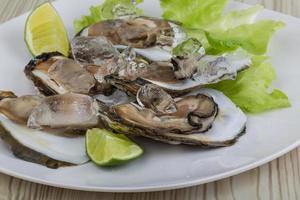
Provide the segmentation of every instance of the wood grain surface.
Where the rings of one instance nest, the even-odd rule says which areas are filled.
[[[81,200],[86,199],[90,200],[94,199],[103,200],[192,200],[233,200],[278,199],[289,200],[300,199],[300,147],[282,157],[260,167],[242,174],[215,182],[185,189],[173,190],[161,192],[143,193],[101,193],[85,192],[56,188],[28,182],[2,174],[0,174],[0,200],[23,199],[27,200],[31,199],[46,200],[74,200],[76,199]],[[47,0],[0,0],[0,24],[33,8],[40,3]],[[238,1],[254,4],[262,4],[267,8],[295,16],[300,16],[300,0],[240,0]]]

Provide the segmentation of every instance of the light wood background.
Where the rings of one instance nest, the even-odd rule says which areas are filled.
[[[94,199],[105,200],[193,200],[200,200],[204,199],[209,200],[234,200],[277,199],[290,200],[300,199],[300,147],[282,157],[258,168],[230,178],[215,182],[190,188],[160,192],[148,193],[129,193],[125,194],[119,193],[97,193],[76,191],[45,186],[25,181],[2,174],[0,174],[0,200],[22,199],[26,200],[33,199],[44,200],[48,199],[63,200],[81,200],[86,199],[90,200]],[[47,0],[0,0],[0,24],[31,9],[41,2],[45,2]],[[238,1],[254,4],[260,3],[269,9],[271,9],[292,15],[300,17],[300,0],[240,0]]]

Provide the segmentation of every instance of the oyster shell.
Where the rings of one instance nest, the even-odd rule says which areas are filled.
[[[130,69],[122,70],[131,72],[126,74],[111,75],[106,77],[107,81],[119,89],[126,91],[135,96],[140,87],[148,83],[156,85],[162,88],[174,96],[178,96],[190,91],[198,87],[203,87],[207,85],[219,82],[223,80],[234,79],[237,75],[238,72],[247,68],[251,65],[251,57],[241,50],[235,52],[217,56],[197,54],[182,60],[178,58],[173,59],[173,63],[167,62],[154,62],[144,67],[138,67],[132,68],[131,65],[124,66]]]
[[[128,46],[133,47],[138,54],[143,56],[152,61],[167,61],[171,59],[171,49],[186,39],[187,35],[181,28],[180,26],[173,22],[167,21],[162,19],[146,17],[135,17],[131,18],[108,20],[102,21],[95,24],[83,30],[79,35],[86,36],[102,36],[106,37],[114,44],[116,48],[121,49],[126,49]]]
[[[33,95],[25,95],[25,96],[9,98],[5,98],[0,101],[0,113],[5,116],[9,119],[17,123],[26,125],[29,117],[31,113],[34,109],[36,107],[41,103],[42,99],[41,97]]]
[[[176,104],[177,110],[174,114],[158,116],[156,113],[149,109],[143,108],[135,104],[127,104],[115,106],[110,109],[100,104],[100,114],[101,118],[107,127],[121,133],[147,137],[156,140],[174,144],[182,144],[197,145],[209,147],[219,147],[232,145],[241,135],[244,132],[247,119],[244,113],[238,108],[224,95],[218,91],[207,89],[200,89],[175,100]]]
[[[57,168],[62,166],[66,166],[75,165],[86,163],[89,159],[86,154],[85,143],[85,137],[83,136],[71,138],[68,138],[37,130],[33,130],[21,125],[16,124],[8,119],[1,115],[0,116],[0,136],[10,147],[14,155],[17,157],[27,161],[32,162],[46,166],[50,168]]]
[[[173,75],[174,79],[166,81],[159,78],[154,78],[150,76],[142,78],[149,82],[167,90],[176,91],[190,90],[198,87],[219,82],[223,80],[234,79],[236,78],[238,72],[243,70],[249,67],[252,63],[250,55],[241,50],[231,53],[226,53],[220,56],[206,55],[198,55],[187,58],[183,60],[178,59],[174,58],[173,63],[174,71]],[[167,72],[171,73],[170,70]],[[171,74],[168,76],[171,77]]]
[[[92,74],[91,74],[74,61],[74,60],[64,57],[59,53],[53,52],[55,53],[45,53],[37,57],[33,60],[26,66],[24,71],[27,77],[32,80],[34,84],[41,93],[47,96],[52,95],[59,94],[63,94],[71,92],[85,94],[89,94],[94,92],[95,88],[96,82]]]
[[[57,95],[51,96],[44,98],[38,106],[33,109],[29,117],[27,124],[28,127],[41,129],[45,128],[71,130],[82,130],[84,131],[89,128],[94,128],[99,126],[98,113],[98,105],[95,100],[91,97],[86,95],[69,93],[70,94]]]

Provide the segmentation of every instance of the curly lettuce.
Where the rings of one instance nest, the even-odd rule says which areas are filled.
[[[90,15],[86,16],[83,16],[79,19],[74,20],[74,32],[77,34],[79,32],[84,28],[88,26],[98,22],[102,20],[103,20],[102,11],[102,6],[91,6],[90,9]]]
[[[283,27],[285,23],[271,20],[263,20],[255,22],[256,17],[262,9],[262,6],[255,6],[245,9],[237,11],[233,11],[226,14],[222,14],[227,1],[209,0],[193,0],[189,1],[171,0],[161,0],[161,6],[163,10],[163,17],[169,20],[173,20],[181,22],[191,36],[196,38],[203,42],[208,52],[217,54],[235,50],[239,48],[242,48],[252,54],[259,55],[263,55],[266,53],[269,42],[275,31]],[[197,38],[196,34],[200,34]]]
[[[247,24],[241,25],[235,28],[224,31],[210,32],[206,32],[206,37],[209,43],[214,49],[218,49],[222,52],[232,51],[237,49],[241,47],[242,48],[252,54],[257,55],[264,55],[267,51],[268,45],[271,38],[274,32],[286,25],[284,23],[270,20],[262,20],[252,24]]]
[[[226,31],[229,29],[235,28],[241,25],[247,24],[251,24],[255,22],[255,19],[259,13],[263,10],[263,6],[259,5],[257,5],[249,8],[235,11],[232,11],[221,17],[219,19],[212,22],[208,25],[202,28],[204,29],[211,32],[218,31]]]
[[[116,18],[116,17],[129,14],[134,15],[142,15],[142,10],[137,8],[136,5],[140,3],[144,0],[136,0],[133,4],[131,0],[106,0],[103,4],[95,6],[91,6],[90,9],[90,15],[84,16],[83,16],[79,19],[74,20],[74,32],[77,33],[88,26],[89,26],[103,20]]]
[[[267,111],[272,109],[290,107],[291,105],[288,98],[284,93],[277,89],[270,91],[272,83],[276,78],[276,74],[274,69],[271,63],[267,61],[267,56],[254,56],[252,60],[253,64],[250,68],[244,71],[239,73],[236,80],[226,80],[211,86],[210,87],[223,92],[227,96],[239,107],[246,112],[257,113]]]
[[[227,4],[227,0],[171,0],[161,0],[160,3],[161,7],[163,10],[163,18],[165,19],[172,20],[180,22],[187,28],[195,29],[200,28],[207,26],[215,21],[220,19],[222,15],[224,8]]]

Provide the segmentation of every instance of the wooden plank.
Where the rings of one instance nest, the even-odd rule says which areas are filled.
[[[211,183],[185,189],[148,193],[132,193],[124,194],[104,193],[86,192],[61,189],[32,183],[0,174],[0,200],[23,199],[33,200],[37,199],[42,200],[77,200],[85,199],[110,200],[194,200],[209,200],[213,199],[220,200],[227,200],[248,199],[252,200],[259,199],[300,199],[300,147],[284,156],[263,166],[236,176]],[[0,7],[0,23],[19,15],[33,8],[40,3],[47,1],[45,0],[1,0]],[[263,4],[266,8],[271,9],[295,16],[300,16],[300,0],[240,0],[238,1],[254,4]]]

